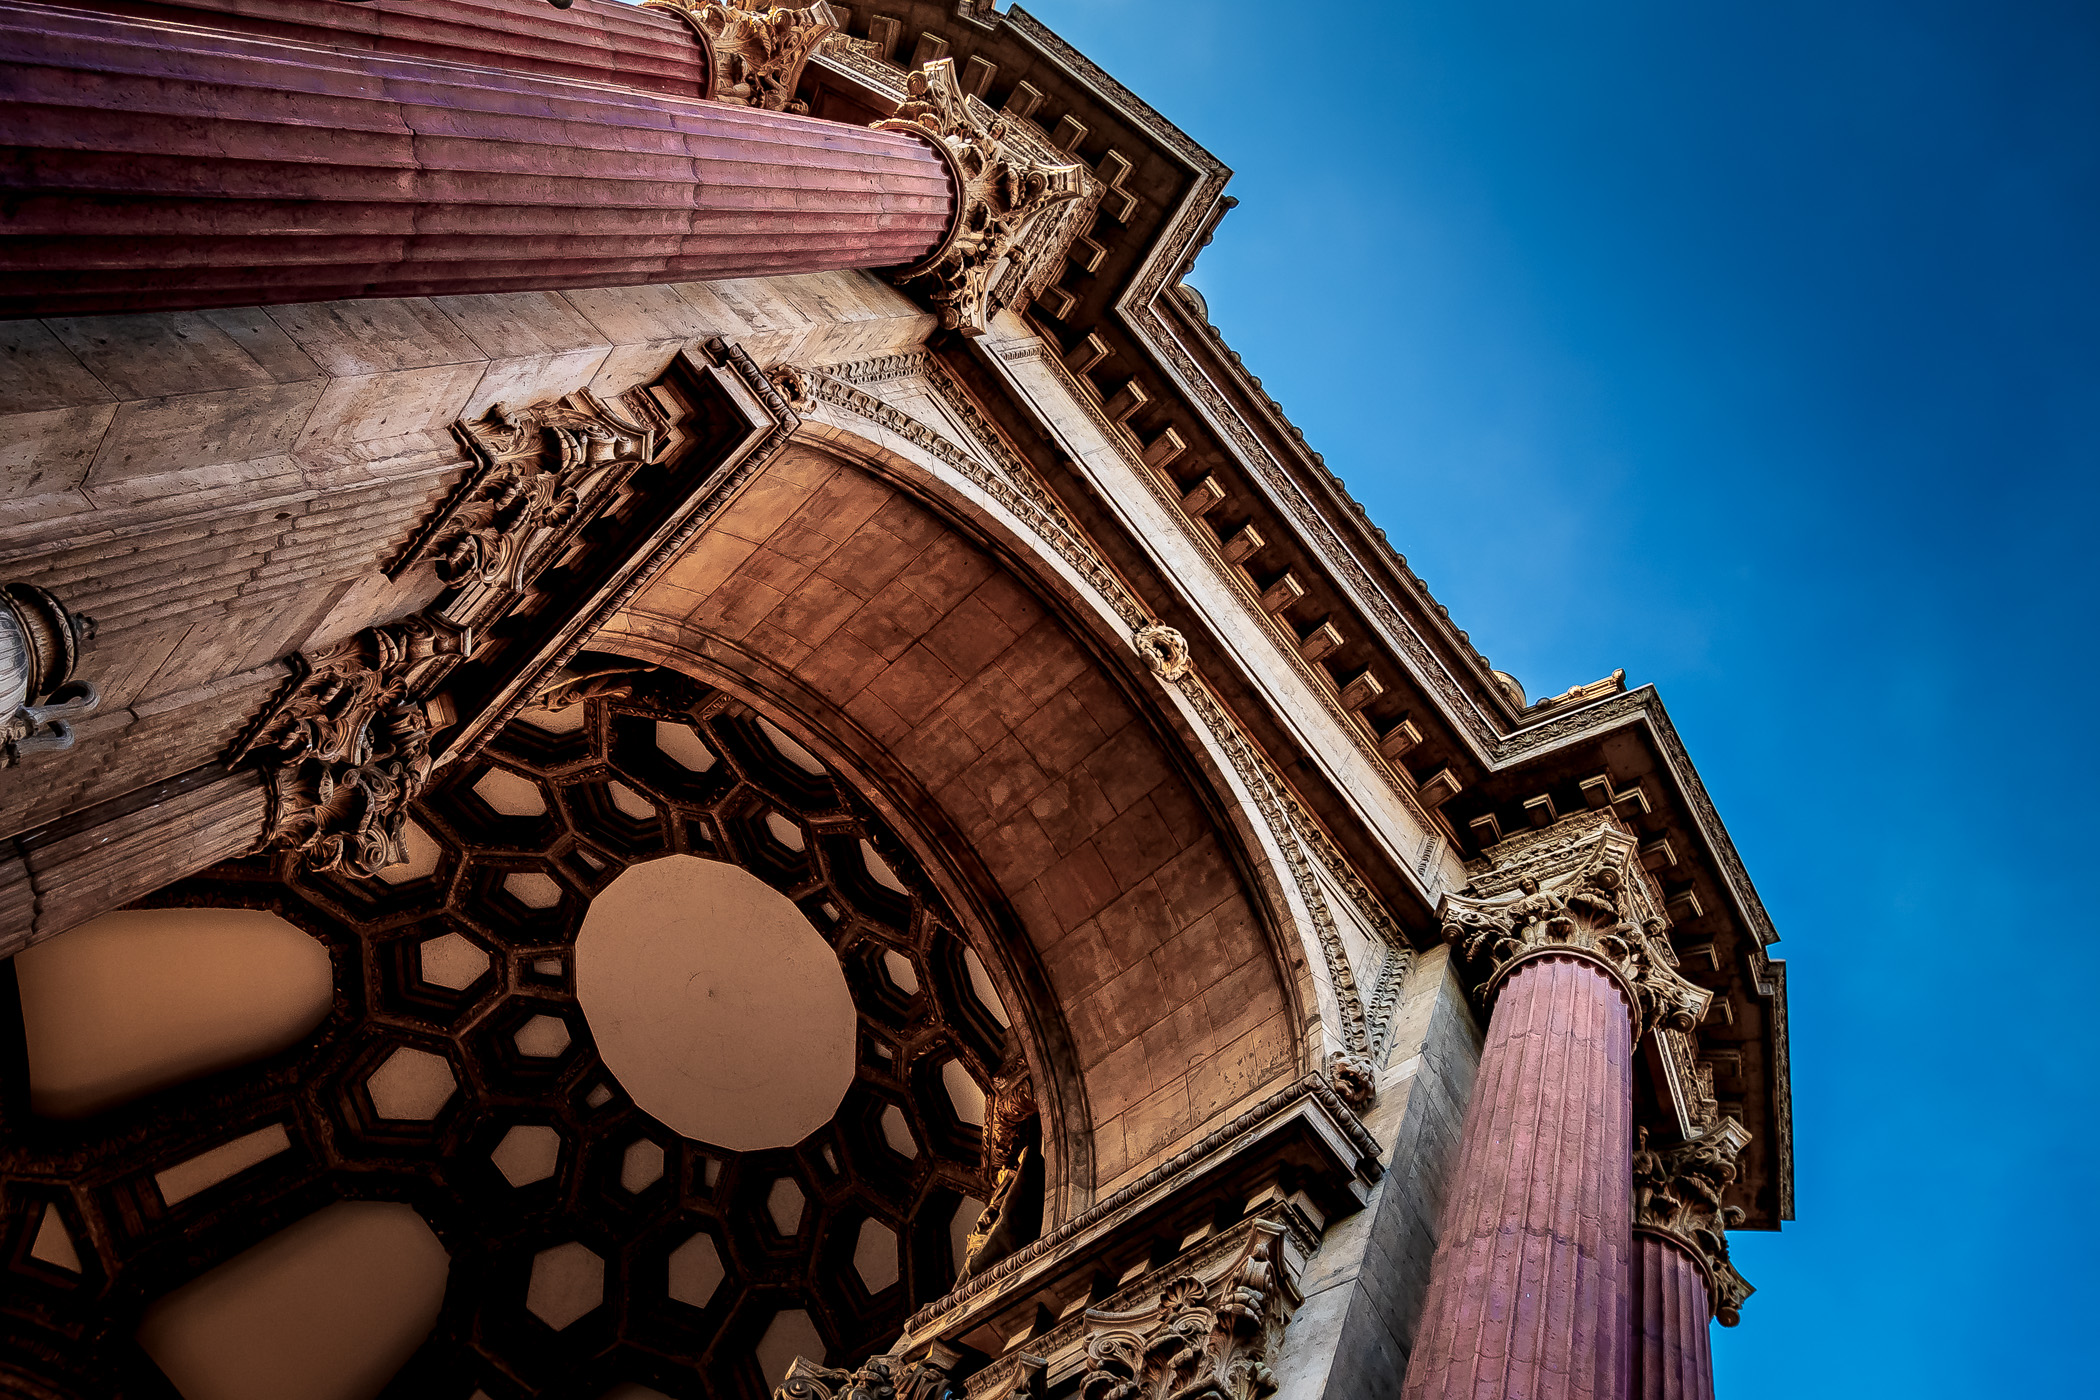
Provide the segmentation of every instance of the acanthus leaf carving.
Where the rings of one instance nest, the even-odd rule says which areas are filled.
[[[1278,1382],[1269,1366],[1298,1295],[1285,1262],[1284,1225],[1266,1219],[1255,1221],[1239,1256],[1213,1285],[1187,1274],[1168,1281],[1151,1307],[1126,1311],[1091,1310],[1084,1315],[1089,1332],[1080,1394],[1084,1400],[1173,1400],[1187,1396],[1217,1397],[1221,1400],[1255,1400],[1276,1390]]]
[[[1635,1228],[1664,1235],[1684,1249],[1702,1269],[1715,1316],[1725,1327],[1738,1324],[1740,1308],[1754,1290],[1730,1261],[1726,1231],[1742,1222],[1745,1211],[1724,1201],[1725,1192],[1736,1179],[1738,1157],[1752,1135],[1732,1116],[1699,1134],[1671,1147],[1651,1147],[1646,1128],[1639,1128],[1633,1160]]]
[[[310,869],[366,876],[406,858],[405,835],[408,809],[430,774],[433,725],[422,700],[472,648],[470,634],[418,618],[365,630],[330,647],[295,659],[298,674],[235,750],[232,763],[252,762],[263,772],[269,809],[256,849],[297,851]]]
[[[1477,989],[1489,1001],[1510,969],[1530,955],[1555,951],[1583,955],[1611,971],[1627,992],[1637,1041],[1644,1030],[1688,1032],[1702,1020],[1713,996],[1677,973],[1660,895],[1637,862],[1638,839],[1607,812],[1578,813],[1539,830],[1507,839],[1472,866],[1473,879],[1466,891],[1445,894],[1440,914],[1445,940],[1479,973]]]
[[[896,1355],[877,1355],[851,1370],[823,1366],[798,1355],[781,1384],[773,1392],[773,1400],[949,1400],[948,1368],[937,1357],[910,1361]]]
[[[1008,117],[974,108],[958,82],[952,58],[933,61],[908,76],[906,98],[892,117],[875,123],[877,129],[909,133],[930,142],[948,164],[957,204],[946,237],[928,258],[895,274],[899,283],[928,282],[927,296],[940,313],[944,327],[979,336],[988,328],[992,277],[1015,251],[1038,216],[1059,205],[1085,197],[1090,190],[1089,178],[1081,165],[1046,162],[1014,136]]]
[[[608,496],[637,467],[654,459],[659,445],[654,427],[629,420],[587,390],[517,411],[496,404],[479,420],[462,420],[454,431],[476,460],[477,467],[388,570],[395,577],[419,559],[429,556],[439,577],[456,590],[474,585],[514,594],[526,591],[537,568],[553,557],[560,542],[591,517]]]
[[[718,101],[779,112],[806,113],[809,106],[794,95],[808,57],[843,26],[837,13],[823,0],[799,9],[740,0],[640,0],[643,8],[668,9],[680,15],[705,45],[710,59],[710,97]]]

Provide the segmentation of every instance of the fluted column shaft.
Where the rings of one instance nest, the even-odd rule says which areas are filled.
[[[472,293],[693,280],[909,264],[943,240],[955,197],[947,167],[925,142],[903,135],[618,86],[390,53],[297,43],[184,24],[0,0],[0,315],[282,303],[350,297]]]
[[[1466,1112],[1451,1197],[1445,1208],[1425,1309],[1405,1381],[1407,1400],[1622,1400],[1629,1380],[1631,1197],[1631,1013],[1620,982],[1588,957],[1568,953],[1524,961],[1508,974],[1493,1007],[1475,1088]]]
[[[1634,1363],[1633,1400],[1714,1400],[1710,1338],[1710,1300],[1701,1268],[1681,1245],[1651,1230],[1636,1232],[1633,1251]]]

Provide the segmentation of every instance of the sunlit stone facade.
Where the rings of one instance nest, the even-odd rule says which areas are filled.
[[[49,1397],[859,1397],[1524,1397],[1710,1396],[1709,1319],[1733,1325],[1748,1293],[1726,1239],[1792,1215],[1785,983],[1771,925],[1655,693],[1618,675],[1538,701],[1488,665],[1220,338],[1184,277],[1228,208],[1223,165],[1034,19],[971,2],[789,8],[600,0],[151,0],[2,3],[0,319],[0,676],[8,709],[0,784],[0,1224],[8,1235],[0,1389]]]

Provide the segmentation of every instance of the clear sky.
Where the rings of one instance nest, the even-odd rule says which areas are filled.
[[[1033,11],[1232,166],[1240,200],[1194,275],[1220,328],[1490,658],[1538,696],[1624,668],[1659,687],[1779,927],[1790,972],[1799,1219],[1779,1235],[1738,1235],[1736,1260],[1760,1291],[1715,1345],[1722,1398],[2095,1396],[2096,1098],[2085,1050],[2099,1021],[2095,879],[2095,467],[2100,465],[2100,5],[2039,0],[1788,0],[1254,4],[1247,0],[1036,0]]]

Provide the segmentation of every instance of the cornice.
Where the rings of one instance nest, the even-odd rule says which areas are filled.
[[[1767,951],[1780,937],[1654,686],[1645,685],[1557,713],[1505,736],[1496,747],[1491,771],[1498,775],[1513,773],[1544,756],[1629,731],[1639,732],[1672,781],[1678,801],[1703,845],[1706,864],[1729,898],[1731,919],[1755,941],[1744,952],[1744,968],[1758,997],[1766,1002],[1771,1028],[1769,1055],[1780,1219],[1793,1219],[1794,1203],[1789,1031],[1785,963]]]

